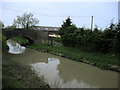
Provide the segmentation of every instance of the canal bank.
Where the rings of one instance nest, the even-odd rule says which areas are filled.
[[[32,67],[31,69],[33,70],[38,77],[44,77],[45,82],[47,82],[51,88],[118,88],[118,73],[116,72],[111,71],[107,70],[102,70],[96,67],[94,67],[90,65],[74,61],[75,60],[65,59],[65,58],[54,55],[48,53],[44,53],[39,51],[27,48],[26,48],[24,52],[21,54],[15,54],[7,53],[3,55],[7,56],[5,57],[16,62],[23,66],[26,65],[28,65]]]
[[[116,72],[120,72],[120,68],[119,66],[120,62],[118,60],[119,55],[117,54],[105,54],[94,52],[85,52],[78,50],[80,49],[67,47],[61,46],[53,46],[46,44],[35,44],[37,45],[26,46],[29,48],[37,50],[42,52],[46,52],[51,54],[63,57],[68,59],[73,60],[84,63],[94,66],[98,67],[104,70],[111,70]]]
[[[34,71],[30,69],[32,68],[31,67],[27,65],[21,65],[18,63],[12,60],[5,58],[3,58],[2,67],[2,86],[3,90],[5,88],[49,88],[49,85],[44,82],[44,78],[42,77],[38,77]]]
[[[23,45],[24,45],[29,48],[37,50],[43,52],[47,52],[51,54],[63,57],[68,59],[73,60],[84,63],[94,66],[98,67],[105,70],[110,70],[118,72],[120,72],[120,66],[119,68],[120,62],[120,61],[118,61],[119,59],[117,58],[120,58],[120,55],[118,54],[107,53],[107,54],[96,52],[85,52],[83,51],[79,48],[65,47],[60,45],[54,46],[55,45],[42,44],[44,43],[30,45],[30,43],[28,46],[28,41],[24,38],[18,37],[14,37],[13,40]]]
[[[8,41],[7,40],[7,45],[9,45],[9,53],[6,53],[4,54],[7,59],[8,57],[8,59],[18,63],[20,65],[24,66],[28,65],[31,67],[31,71],[32,69],[39,78],[44,77],[44,81],[52,88],[118,88],[118,73],[116,72],[111,71],[107,70],[103,70],[96,67],[94,67],[90,65],[79,62],[73,61],[75,60],[66,59],[62,57],[59,57],[59,56],[47,53],[40,52],[40,51],[28,48],[25,49],[22,47],[24,46],[19,46],[19,45],[14,43],[14,41],[10,41],[12,40]],[[22,50],[20,49],[24,49],[23,51],[21,54],[11,54],[10,52],[19,53],[18,52],[18,50],[22,51]]]
[[[7,57],[7,54],[10,54],[7,50],[11,49],[6,45],[6,40],[4,36],[3,38],[3,42],[2,47],[3,45],[2,52],[2,89],[11,88],[50,88],[48,84],[44,81],[44,77],[40,76],[42,77],[38,77],[38,76],[34,70],[31,69],[33,68],[29,65],[25,64],[23,65],[21,64],[17,61]],[[16,53],[16,50],[15,53],[11,55],[18,55],[20,54],[16,54],[19,52]]]

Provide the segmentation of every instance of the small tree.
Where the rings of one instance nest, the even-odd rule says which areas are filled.
[[[71,26],[72,24],[70,17],[68,17],[65,21],[65,23],[64,21],[62,27],[65,28]]]
[[[61,35],[61,38],[63,45],[68,46],[73,46],[74,48],[75,44],[75,30],[78,28],[76,26],[72,24],[70,17],[69,17],[64,21],[66,22],[63,22],[62,26],[59,31],[58,33]]]
[[[22,16],[18,16],[16,17],[18,18],[14,19],[13,26],[16,26],[18,28],[22,27],[23,28],[28,28],[35,25],[39,23],[39,22],[40,21],[35,18],[33,18],[33,14],[32,13],[26,14],[28,13],[24,13]]]
[[[58,33],[61,35],[64,35],[65,33],[65,29],[66,29],[72,25],[72,23],[70,17],[69,17],[64,21],[66,22],[63,22],[62,26],[59,31]]]

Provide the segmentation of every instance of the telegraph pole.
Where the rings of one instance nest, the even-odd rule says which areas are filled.
[[[91,32],[93,28],[93,16],[91,16]]]

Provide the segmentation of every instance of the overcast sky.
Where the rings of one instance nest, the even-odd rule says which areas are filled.
[[[2,2],[2,4],[0,4],[0,8],[2,16],[1,19],[5,25],[5,26],[12,25],[14,19],[19,15],[19,16],[26,12],[27,13],[32,13],[36,19],[37,18],[39,21],[39,25],[42,26],[61,26],[62,22],[69,16],[71,17],[73,23],[76,24],[77,27],[83,27],[90,28],[90,27],[91,16],[94,16],[94,25],[98,25],[99,28],[106,28],[110,23],[113,18],[114,23],[118,22],[118,2]]]

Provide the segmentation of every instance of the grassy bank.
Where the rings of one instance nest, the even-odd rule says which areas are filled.
[[[79,49],[80,48],[75,48],[60,46],[51,46],[47,44],[37,44],[35,45],[31,45],[30,48],[36,49],[44,52],[48,52],[52,54],[67,58],[81,62],[88,63],[86,64],[91,64],[91,65],[99,67],[103,69],[109,69],[115,71],[119,71],[118,68],[118,63],[120,66],[120,63],[118,61],[117,55],[113,54],[107,54],[99,53],[91,52],[93,53],[89,52],[84,52]]]
[[[17,42],[22,45],[29,44],[29,41],[23,37],[19,36],[15,36],[17,37],[14,37],[11,39]]]
[[[5,36],[2,35],[1,39],[2,37],[2,43],[1,41],[2,46],[2,50],[7,50],[8,48],[7,43],[6,45],[6,40],[7,40]]]
[[[16,62],[5,58],[3,58],[2,67],[2,88],[49,88],[49,86],[44,82],[43,78],[39,78],[35,73],[35,72],[32,71],[30,66],[26,65],[22,66],[24,65],[20,65]]]

